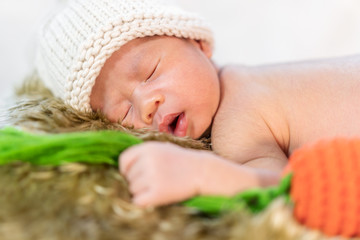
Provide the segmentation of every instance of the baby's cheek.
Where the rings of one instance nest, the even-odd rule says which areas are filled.
[[[141,127],[136,127],[133,122],[129,119],[123,119],[125,120],[121,121],[121,125],[124,127],[128,128],[132,128],[137,129]]]
[[[119,122],[119,118],[117,116],[113,115],[106,115],[106,116],[110,121],[114,123]]]

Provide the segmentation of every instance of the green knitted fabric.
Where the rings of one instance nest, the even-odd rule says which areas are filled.
[[[143,141],[129,134],[117,131],[108,130],[79,132],[56,134],[34,134],[8,127],[0,130],[0,165],[9,163],[15,161],[22,161],[37,165],[59,165],[70,162],[81,162],[93,164],[108,164],[116,166],[118,162],[117,160],[120,153],[127,148]]]
[[[59,165],[71,162],[80,162],[92,164],[108,164],[118,166],[118,157],[120,153],[129,147],[142,142],[139,138],[123,132],[108,130],[55,134],[34,134],[8,127],[0,130],[0,165],[7,164],[16,161],[22,161],[37,165]],[[203,196],[195,197],[183,203],[186,206],[195,208],[202,212],[213,215],[226,211],[237,209],[247,208],[255,213],[261,211],[268,206],[271,201],[277,197],[282,196],[288,197],[291,179],[291,175],[287,175],[278,186],[267,188],[259,188],[246,190],[232,197],[212,196]]]
[[[289,200],[289,193],[291,182],[292,174],[288,174],[290,175],[285,176],[277,186],[266,188],[255,188],[246,190],[232,197],[214,196],[198,196],[184,202],[186,206],[195,208],[200,211],[212,215],[217,215],[225,211],[229,211],[237,209],[243,209],[245,208],[249,210],[253,213],[257,213],[263,210],[276,198],[282,196]]]

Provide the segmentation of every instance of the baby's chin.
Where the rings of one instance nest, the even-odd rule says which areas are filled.
[[[208,125],[208,128],[198,137],[193,138],[195,139],[209,138],[211,137],[211,133],[212,125],[211,123],[209,127]]]

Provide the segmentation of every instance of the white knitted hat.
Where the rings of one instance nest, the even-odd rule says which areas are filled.
[[[75,109],[87,112],[91,111],[90,102],[90,95],[96,79],[106,60],[123,45],[133,39],[147,36],[162,35],[208,41],[212,47],[213,41],[212,34],[201,18],[193,14],[149,0],[69,0],[68,5],[41,28],[40,37],[36,61],[36,67],[40,77],[53,93]]]

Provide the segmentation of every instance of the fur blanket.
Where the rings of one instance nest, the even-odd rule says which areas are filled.
[[[115,168],[109,166],[89,165],[77,163],[73,163],[57,167],[35,166],[23,163],[15,163],[0,166],[0,240],[30,240],[35,239],[76,240],[80,239],[99,240],[123,239],[127,240],[152,239],[156,240],[169,239],[265,239],[328,239],[319,232],[307,229],[296,222],[292,216],[292,207],[286,204],[283,199],[277,199],[262,213],[254,215],[246,211],[237,211],[225,213],[219,217],[206,216],[192,209],[179,205],[174,205],[157,208],[141,209],[131,204],[131,197],[128,191],[126,181]],[[209,139],[195,140],[180,138],[155,132],[145,132],[126,129],[120,125],[109,121],[99,113],[84,114],[68,107],[60,100],[54,97],[35,76],[25,82],[23,86],[17,90],[18,99],[14,105],[6,110],[2,124],[19,126],[31,131],[39,131],[56,133],[61,132],[81,131],[97,129],[115,129],[132,133],[145,140],[170,141],[185,147],[200,149],[211,149]]]

